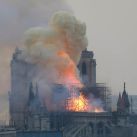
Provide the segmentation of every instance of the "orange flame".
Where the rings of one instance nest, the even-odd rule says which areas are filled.
[[[69,99],[68,100],[67,110],[72,111],[78,112],[82,112],[87,111],[88,107],[88,101],[81,95],[78,97],[73,97]]]
[[[79,79],[79,76],[77,75],[76,66],[74,62],[73,61],[65,51],[62,50],[57,53],[57,55],[62,58],[60,59],[64,59],[66,60],[66,64],[64,68],[61,67],[60,70],[60,76],[63,77],[63,81],[68,87],[69,89],[69,85],[67,84],[71,84],[68,82],[70,82],[75,85],[76,84],[78,88],[84,87],[83,86],[83,85]],[[94,112],[99,113],[97,112],[101,112],[104,110],[100,107],[98,107],[92,106],[88,99],[83,96],[85,95],[79,94],[81,95],[71,94],[70,92],[71,96],[67,101],[67,105],[66,108],[68,111],[79,112]],[[76,90],[75,92],[77,92]]]
[[[95,106],[92,106],[89,102],[89,100],[85,98],[81,93],[80,96],[76,97],[72,97],[69,99],[68,100],[67,105],[67,109],[68,111],[77,112],[94,112],[99,113],[100,112],[104,112],[103,108]]]
[[[66,67],[62,67],[62,66],[59,68],[60,72],[60,77],[64,78],[63,79],[62,81],[66,84],[71,84],[68,82],[71,82],[73,84],[78,84],[80,88],[81,86],[82,88],[82,85],[79,79],[79,77],[77,73],[77,69],[75,64],[69,56],[65,51],[62,50],[58,52],[57,55],[61,57],[63,59],[64,59],[66,64],[64,66]]]

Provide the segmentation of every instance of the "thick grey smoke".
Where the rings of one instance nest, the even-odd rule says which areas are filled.
[[[12,53],[14,52],[14,48],[17,46],[19,47],[23,45],[22,39],[25,31],[30,28],[32,27],[39,26],[47,26],[49,18],[51,17],[51,15],[57,11],[64,10],[71,12],[72,12],[70,8],[64,0],[0,0],[0,20],[1,18],[0,25],[0,73],[1,77],[0,78],[0,85],[1,89],[0,94],[3,97],[7,96],[7,99],[8,97],[8,92],[10,88],[10,64]],[[0,116],[0,119],[4,119],[5,114],[8,110],[8,99],[3,100],[0,100],[1,108],[0,106],[0,111],[3,115],[4,116]]]
[[[42,25],[44,26],[48,24],[47,23],[51,15],[55,12],[61,10],[66,10],[71,12],[71,11],[67,5],[64,0],[1,0],[0,3],[0,19],[1,17],[0,26],[0,42],[1,40],[0,46],[2,46],[5,44],[11,46],[19,44],[23,36],[24,31],[29,28],[32,27]]]
[[[87,46],[86,29],[86,25],[78,20],[72,15],[66,12],[58,12],[52,17],[49,23],[49,28],[44,28],[40,27],[34,28],[31,29],[26,32],[26,38],[25,42],[27,51],[29,55],[36,59],[42,59],[42,58],[46,60],[51,53],[54,52],[58,53],[56,52],[62,51],[66,52],[69,56],[74,62],[74,63],[78,64],[80,57],[81,53]],[[57,55],[55,54],[53,54],[53,55]]]
[[[63,84],[67,86],[69,84],[81,84],[79,74],[77,67],[80,57],[82,51],[87,47],[86,28],[85,24],[76,19],[75,17],[67,12],[57,12],[57,13],[53,15],[53,16],[49,22],[48,28],[39,27],[35,28],[33,28],[27,31],[25,37],[25,48],[23,52],[20,57],[20,59],[24,60],[32,64],[36,64],[37,67],[38,65],[38,70],[34,77],[33,78],[34,81],[38,81],[42,90],[47,98],[45,99],[46,101],[53,95],[52,90],[53,90],[51,85],[55,83],[59,84]],[[53,103],[50,103],[50,105],[46,106],[51,108]],[[49,104],[49,102],[45,103]]]
[[[63,110],[65,104],[68,97],[70,101],[69,104],[75,105],[73,110],[70,110],[71,106],[67,109],[71,111],[77,111],[75,108],[77,105],[77,101],[82,102],[82,107],[80,111],[93,111],[97,112],[99,111],[103,111],[102,106],[100,101],[94,98],[89,98],[89,100],[86,100],[79,91],[78,89],[83,86],[80,79],[79,74],[77,67],[81,54],[81,52],[87,48],[86,28],[85,24],[81,22],[74,16],[67,12],[60,11],[56,13],[52,16],[50,20],[47,28],[41,27],[33,28],[28,30],[25,34],[25,47],[23,52],[19,58],[31,64],[34,64],[37,68],[31,69],[32,76],[32,80],[38,83],[40,90],[40,94],[46,105],[48,110]],[[75,92],[75,95],[72,95],[72,92]],[[59,84],[63,85],[63,87],[58,85]]]

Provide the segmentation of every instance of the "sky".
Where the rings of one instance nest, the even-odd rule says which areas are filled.
[[[71,0],[1,0],[0,3],[0,103],[3,104],[0,108],[0,112],[8,108],[4,107],[8,104],[8,91],[10,91],[10,60],[16,46],[21,46],[23,43],[23,38],[24,32],[28,29],[32,27],[39,26],[46,26],[49,19],[53,13],[59,10],[66,10],[74,13],[77,18],[86,23],[87,27],[87,35],[89,43],[88,50],[94,51],[94,57],[97,62],[97,83],[106,83],[111,89],[113,94],[117,94],[123,90],[123,83],[126,82],[127,90],[129,94],[137,94],[137,76],[136,72],[137,68],[137,15],[137,1],[135,0]]]
[[[87,34],[89,42],[88,49],[94,51],[95,56],[97,63],[97,82],[105,82],[111,89],[113,94],[117,94],[123,91],[123,86],[124,80],[126,83],[126,87],[129,94],[137,94],[137,72],[136,74],[137,68],[137,14],[136,16],[137,10],[137,1],[135,0],[84,0],[86,1],[80,0],[68,0],[69,3],[74,11],[75,15],[85,22],[87,26]]]

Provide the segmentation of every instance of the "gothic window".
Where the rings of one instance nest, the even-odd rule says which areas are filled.
[[[99,135],[103,135],[103,126],[104,126],[103,122],[99,122],[97,125],[97,134]]]
[[[91,129],[91,133],[94,134],[94,124],[90,122],[89,125]]]
[[[83,62],[82,65],[82,75],[87,75],[87,67],[85,62]]]

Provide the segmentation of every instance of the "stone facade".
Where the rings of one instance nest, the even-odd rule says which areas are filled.
[[[13,57],[11,63],[11,93],[10,91],[9,96],[10,120],[10,124],[13,125],[17,125],[15,126],[19,129],[23,127],[25,123],[24,122],[25,114],[27,106],[29,95],[29,86],[31,82],[31,75],[30,71],[33,65],[31,64],[29,64],[19,58],[22,52],[18,49],[16,49],[15,54],[14,52]]]
[[[125,131],[125,137],[129,136],[129,132],[131,132],[130,137],[136,137],[136,127],[134,129],[130,126],[124,124],[128,121],[121,114],[119,120],[121,124],[115,124],[112,119],[113,119],[112,113],[107,112],[101,113],[92,113],[82,112],[84,113],[76,112],[48,112],[45,106],[41,105],[39,98],[37,83],[35,83],[35,88],[33,88],[33,84],[32,82],[33,76],[32,72],[35,73],[35,71],[29,71],[33,69],[37,69],[34,64],[30,64],[25,62],[26,61],[21,60],[20,56],[22,51],[17,49],[16,49],[11,62],[11,91],[9,95],[10,111],[10,125],[14,126],[17,130],[34,131],[40,131],[41,134],[43,130],[44,131],[54,131],[61,130],[65,137],[119,137],[123,137]],[[85,91],[89,90],[90,92],[95,93],[95,95],[103,100],[106,105],[106,110],[110,110],[110,103],[106,101],[106,86],[102,85],[98,85],[96,82],[96,61],[93,57],[93,52],[85,50],[82,53],[80,61],[78,66],[82,80],[85,85]],[[125,90],[125,85],[124,87],[124,91],[118,102],[118,110],[121,106],[120,101],[123,99],[126,103],[125,112],[128,112],[129,106],[127,99],[127,94]],[[8,130],[9,131],[0,131],[0,137],[15,137],[16,131],[12,131]],[[117,133],[121,131],[121,134]],[[132,132],[134,136],[131,136]],[[108,109],[107,107],[108,104]]]
[[[36,129],[36,130],[43,127],[43,129],[49,129],[50,124],[48,123],[49,121],[48,117],[46,117],[47,114],[45,106],[43,108],[43,106],[39,100],[37,82],[34,83],[35,88],[33,88],[33,84],[32,81],[33,77],[37,72],[37,68],[35,64],[30,64],[21,59],[22,51],[18,49],[16,49],[11,62],[11,91],[9,95],[10,117],[10,125],[12,125],[16,127],[16,129],[23,129],[23,130],[27,128],[32,129]],[[93,52],[86,50],[82,52],[80,61],[78,67],[80,71],[80,75],[84,84],[85,84],[85,89],[91,91],[95,92],[96,90],[97,96],[96,97],[101,99],[104,103],[104,107],[105,111],[107,109],[108,111],[108,107],[106,105],[106,100],[104,99],[107,99],[106,94],[106,87],[104,86],[99,86],[96,82],[96,60],[93,58],[94,56]],[[43,121],[44,121],[48,122],[47,123],[46,127],[45,125]],[[35,92],[38,95],[34,95]]]
[[[0,127],[0,137],[16,137],[16,130],[14,128],[6,127]]]
[[[33,75],[35,75],[31,73],[36,71],[31,71],[29,70],[36,69],[35,66],[36,65],[30,64],[21,59],[20,57],[22,53],[22,52],[18,47],[13,55],[13,57],[11,63],[11,91],[9,95],[10,116],[10,124],[16,126],[16,128],[21,129],[25,126],[25,120],[27,108],[29,97],[29,92],[30,84],[32,80],[32,78]],[[82,53],[79,65],[80,73],[83,80],[83,81],[86,85],[93,86],[96,84],[96,62],[94,58],[93,60],[93,52],[91,52],[86,50],[82,52]]]
[[[83,83],[87,86],[96,86],[96,60],[92,57],[94,57],[94,53],[91,51],[84,50],[81,55],[81,57],[78,67],[80,71],[80,73]]]

